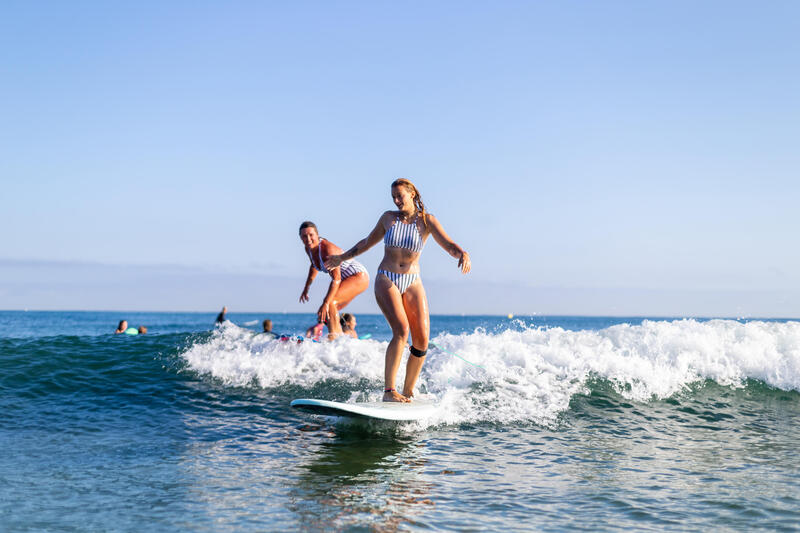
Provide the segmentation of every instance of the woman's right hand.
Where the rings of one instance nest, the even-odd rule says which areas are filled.
[[[338,267],[343,261],[342,255],[330,255],[324,262],[326,270],[331,270]]]
[[[307,302],[309,299],[308,292],[308,288],[305,288],[302,293],[299,300],[302,303]]]
[[[324,302],[319,308],[317,313],[318,323],[324,323],[324,324],[328,322],[329,315],[329,311],[328,304]]]

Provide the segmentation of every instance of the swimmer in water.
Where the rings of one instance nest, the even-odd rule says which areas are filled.
[[[427,298],[420,276],[419,258],[426,239],[430,236],[446,251],[458,261],[458,266],[464,275],[471,270],[470,255],[449,237],[438,220],[426,211],[418,190],[410,180],[398,179],[391,184],[391,196],[397,210],[383,212],[372,232],[345,253],[329,257],[324,266],[330,269],[365,252],[383,239],[385,246],[384,257],[380,264],[375,282],[375,295],[377,302],[392,330],[393,337],[386,349],[384,401],[409,402],[420,374],[428,346],[430,325]],[[412,338],[402,394],[395,389],[395,381],[409,332]]]
[[[267,334],[273,337],[273,338],[277,338],[280,336],[278,335],[272,331],[272,321],[269,319],[265,319],[262,323],[263,330],[262,332],[263,334]]]
[[[340,321],[342,329],[342,333],[357,339],[358,337],[355,328],[357,324],[355,316],[350,313],[344,313],[342,316]]]
[[[117,334],[123,334],[128,328],[128,324],[126,320],[121,320],[118,325],[118,327],[114,333]]]
[[[369,276],[366,268],[357,261],[341,261],[334,267],[329,268],[325,266],[325,260],[332,255],[341,254],[342,250],[337,246],[326,239],[319,237],[317,227],[313,222],[305,221],[300,225],[299,235],[310,261],[309,269],[306,282],[300,297],[300,302],[307,302],[309,289],[318,272],[328,273],[332,279],[323,301],[317,312],[318,321],[328,326],[329,338],[334,338],[341,333],[339,314],[355,297],[365,291],[369,284]]]
[[[315,325],[310,327],[306,330],[305,337],[312,340],[320,340],[323,332],[324,324],[320,322]]]

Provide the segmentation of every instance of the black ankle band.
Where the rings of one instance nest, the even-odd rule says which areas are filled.
[[[427,354],[427,350],[420,350],[416,349],[413,345],[411,346],[410,347],[410,354],[416,357],[423,357]]]

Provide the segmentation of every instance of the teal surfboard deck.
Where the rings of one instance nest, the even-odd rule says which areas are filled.
[[[427,418],[435,414],[438,407],[436,402],[428,400],[416,400],[409,403],[381,402],[367,402],[347,403],[316,399],[297,399],[291,402],[291,407],[307,412],[319,415],[397,421],[412,421]]]

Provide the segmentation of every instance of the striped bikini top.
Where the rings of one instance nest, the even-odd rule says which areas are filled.
[[[422,250],[424,243],[422,236],[417,226],[417,215],[412,222],[407,223],[401,222],[399,215],[395,222],[386,232],[384,238],[384,242],[385,246],[406,249],[418,253]]]

